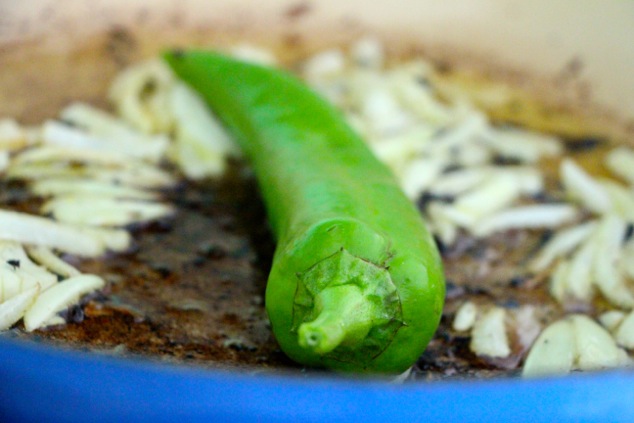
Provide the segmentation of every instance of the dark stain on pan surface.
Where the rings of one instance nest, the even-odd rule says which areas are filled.
[[[232,369],[241,371],[280,372],[301,370],[280,351],[271,332],[263,303],[265,286],[274,247],[254,180],[243,170],[235,167],[229,176],[220,181],[195,184],[186,181],[166,195],[179,208],[175,218],[135,229],[136,248],[128,254],[111,256],[104,259],[74,262],[82,271],[102,275],[109,283],[104,291],[85,300],[81,307],[70,308],[66,316],[68,325],[51,327],[28,334],[17,328],[10,333],[14,336],[103,353],[212,368]],[[459,305],[467,299],[493,301],[514,307],[527,303],[551,304],[546,294],[532,286],[522,287],[516,276],[517,267],[530,253],[529,248],[517,248],[519,244],[535,246],[539,241],[538,234],[511,233],[489,239],[486,244],[475,243],[466,238],[444,252],[448,281],[447,306],[437,335],[415,367],[410,379],[431,380],[451,378],[486,377],[516,374],[521,356],[519,351],[509,366],[476,358],[468,349],[468,338],[451,330],[452,317]],[[36,208],[21,196],[19,187],[14,185],[9,203],[18,210]]]

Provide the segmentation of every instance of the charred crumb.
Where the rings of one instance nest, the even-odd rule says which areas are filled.
[[[447,195],[442,195],[436,194],[426,191],[418,198],[417,205],[420,211],[425,211],[429,205],[433,202],[439,202],[449,204],[455,202],[455,196]]]
[[[251,263],[255,262],[256,258],[254,253],[251,247],[248,243],[244,243],[231,251],[231,257],[235,259],[244,259]]]
[[[140,99],[146,100],[153,95],[154,95],[157,89],[158,85],[157,81],[153,79],[148,79],[141,88],[139,95]]]
[[[206,263],[207,259],[205,257],[199,256],[195,256],[191,262],[193,266],[197,267],[201,267]]]
[[[310,13],[312,9],[311,3],[307,2],[300,2],[290,6],[285,12],[285,16],[289,19],[297,19],[306,15]]]
[[[542,191],[532,195],[530,198],[539,203],[546,204],[553,203],[557,203],[561,202],[561,198],[548,192],[542,190]]]
[[[527,276],[523,275],[521,276],[515,276],[508,281],[508,285],[511,287],[516,288],[522,287],[529,279]]]
[[[423,87],[430,87],[431,85],[429,79],[424,76],[417,76],[416,79],[416,83]]]
[[[453,164],[448,166],[447,166],[443,169],[442,174],[447,174],[462,170],[464,169],[464,166],[459,164]]]
[[[418,379],[439,380],[450,378],[464,378],[469,376],[469,372],[479,374],[481,371],[481,364],[473,359],[468,347],[469,341],[469,337],[465,336],[457,336],[450,334],[446,328],[441,328],[436,336],[430,343],[415,365],[411,379],[414,380]]]
[[[536,248],[541,248],[542,247],[552,239],[554,235],[554,231],[552,230],[545,230],[542,234],[539,239]]]
[[[451,63],[449,61],[439,60],[434,64],[434,68],[439,75],[447,74],[451,73],[453,71],[453,67]]]
[[[216,220],[219,225],[223,230],[232,231],[236,230],[238,225],[237,224],[235,217],[231,216],[224,216]]]
[[[213,205],[214,199],[209,196],[200,193],[196,194],[192,193],[188,193],[180,197],[176,200],[178,205],[185,207],[190,210],[195,211],[202,211],[207,209]]]
[[[173,270],[169,264],[165,263],[161,263],[153,262],[154,263],[150,263],[150,268],[155,271],[162,277],[164,278],[169,276],[173,274]]]
[[[303,39],[302,35],[296,32],[288,32],[282,36],[282,41],[285,46],[290,49],[295,48],[296,48],[302,45],[303,41]]]
[[[464,287],[457,284],[450,280],[447,280],[445,284],[446,290],[445,296],[446,300],[452,300],[460,297],[465,295],[466,291]]]
[[[507,298],[502,301],[498,302],[497,305],[503,308],[508,309],[516,309],[520,307],[520,303],[517,299],[513,298]]]
[[[634,224],[632,223],[628,223],[626,229],[626,231],[624,235],[623,243],[625,243],[632,239],[632,237],[634,234]]]
[[[604,139],[599,137],[583,137],[585,138],[571,139],[564,139],[564,144],[567,151],[571,153],[575,153],[591,151],[596,149],[608,142]]]
[[[468,295],[477,296],[483,296],[492,298],[494,297],[491,292],[491,291],[488,287],[471,285],[466,285],[462,287],[465,289],[465,293]]]
[[[441,256],[445,256],[447,252],[449,247],[437,236],[434,235],[434,240],[439,252]]]
[[[4,205],[16,211],[37,213],[41,204],[41,199],[35,199],[29,191],[25,182],[22,181],[4,180],[0,182],[0,202]]]
[[[494,165],[501,166],[514,166],[521,165],[522,161],[518,158],[506,156],[498,155],[496,155],[493,159],[492,161]]]
[[[228,256],[229,252],[224,248],[220,245],[213,241],[206,241],[198,245],[197,252],[200,255],[209,259],[214,260],[222,259]]]
[[[68,322],[79,323],[83,322],[85,318],[85,315],[83,307],[78,305],[75,305],[68,308],[66,315],[66,319]]]
[[[81,303],[84,306],[91,302],[94,303],[103,303],[107,301],[108,301],[109,297],[106,292],[103,292],[106,290],[99,290],[90,293],[84,296]]]
[[[73,121],[63,118],[58,118],[57,121],[65,126],[72,128],[78,128],[78,125]]]
[[[158,219],[148,223],[145,226],[146,229],[157,233],[164,233],[172,231],[174,228],[174,217],[168,217],[166,218]]]
[[[464,232],[460,232],[456,240],[450,247],[446,248],[444,252],[443,257],[450,259],[458,258],[464,255],[471,255],[477,257],[474,251],[478,251],[478,247],[479,243],[476,239],[470,236],[467,236]]]
[[[475,259],[481,261],[490,261],[498,256],[496,249],[491,246],[486,246],[483,248],[472,248],[468,250],[469,254]]]
[[[136,51],[138,46],[136,40],[130,31],[125,26],[115,25],[109,30],[108,37],[106,41],[105,50],[115,64],[122,67],[130,63],[132,57]]]
[[[246,345],[240,342],[230,342],[225,345],[228,348],[233,350],[237,352],[247,352],[252,353],[257,352],[258,348],[254,346]]]
[[[186,55],[186,51],[182,48],[178,47],[180,48],[175,48],[171,50],[170,49],[170,53],[175,59],[179,59],[179,60],[183,59]]]

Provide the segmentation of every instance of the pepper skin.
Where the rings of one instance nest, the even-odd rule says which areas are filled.
[[[441,260],[435,244],[417,210],[403,194],[391,172],[373,156],[363,141],[346,123],[338,111],[293,76],[283,71],[242,62],[216,53],[203,51],[167,52],[164,57],[178,76],[201,94],[211,109],[230,130],[243,150],[257,177],[277,244],[266,292],[266,307],[277,341],[288,356],[305,365],[360,372],[396,373],[405,371],[419,358],[437,328],[442,310],[445,290]]]

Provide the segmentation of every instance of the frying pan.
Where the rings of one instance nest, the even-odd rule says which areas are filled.
[[[437,2],[429,0],[354,1],[278,0],[256,3],[237,0],[124,1],[30,0],[19,2],[0,2],[0,116],[13,116],[28,124],[52,115],[70,100],[104,101],[107,84],[123,65],[151,56],[165,46],[222,46],[245,41],[275,49],[289,60],[327,46],[341,44],[371,33],[382,38],[393,55],[423,52],[427,57],[460,67],[472,68],[526,87],[547,102],[566,105],[605,120],[625,134],[634,132],[634,48],[634,2],[588,0],[550,1],[452,0]],[[404,420],[415,421],[631,421],[634,417],[634,373],[617,371],[530,380],[506,379],[487,381],[441,382],[398,385],[375,379],[355,379],[334,375],[250,375],[243,372],[201,370],[134,359],[121,359],[73,351],[0,337],[0,421],[173,421],[180,418],[196,421],[331,421],[355,419],[366,421]]]

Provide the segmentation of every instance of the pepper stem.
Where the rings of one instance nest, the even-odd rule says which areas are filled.
[[[326,354],[342,344],[354,344],[363,340],[371,328],[376,318],[377,311],[374,305],[356,285],[350,284],[327,287],[315,297],[315,307],[318,312],[317,317],[312,321],[301,324],[298,329],[299,343],[302,347],[311,349],[318,354]]]

